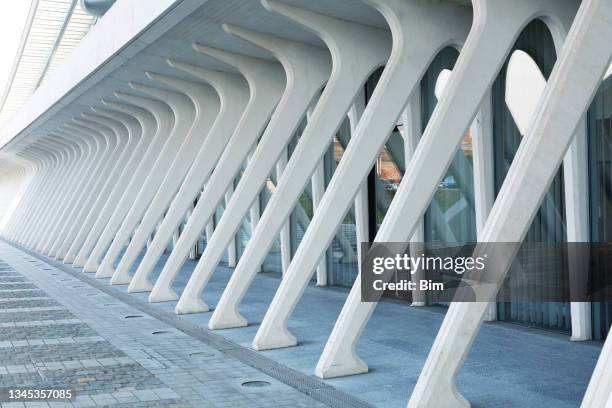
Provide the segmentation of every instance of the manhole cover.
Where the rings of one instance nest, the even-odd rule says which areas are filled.
[[[243,387],[250,388],[259,388],[266,387],[271,385],[272,384],[266,381],[261,381],[257,380],[255,381],[248,381],[241,384]]]

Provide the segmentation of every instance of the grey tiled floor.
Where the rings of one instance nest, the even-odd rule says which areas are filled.
[[[91,406],[134,407],[313,407],[324,406],[307,395],[272,378],[247,365],[100,291],[5,244],[0,241],[0,279],[19,279],[19,283],[35,289],[32,296],[21,296],[23,288],[7,289],[0,298],[0,371],[0,387],[69,387],[76,390],[77,398],[69,403],[2,403],[1,407],[58,406],[87,407]],[[241,385],[248,381],[267,381],[270,385],[264,388],[248,388]]]
[[[579,405],[601,349],[601,342],[570,342],[565,335],[524,328],[510,324],[494,322],[483,326],[458,378],[459,389],[472,403],[472,407],[544,407],[567,408]],[[366,374],[327,380],[326,384],[376,406],[388,408],[405,407],[444,316],[444,309],[413,308],[405,303],[384,301],[377,307],[357,347],[358,354],[369,364],[370,372]],[[126,294],[126,286],[102,286],[111,296],[72,277],[93,276],[71,268],[69,273],[56,271],[59,276],[48,276],[58,295],[68,288],[78,287],[79,295],[66,299],[76,308],[85,308],[86,323],[111,342],[125,348],[129,338],[136,336],[138,342],[154,349],[162,336],[147,344],[148,330],[174,330],[154,328],[163,326],[160,322],[147,317],[123,320],[116,318],[115,324],[130,322],[127,326],[107,327],[108,322],[94,322],[100,314],[108,317],[114,309],[121,309],[120,314],[138,313],[121,303],[115,296],[126,296],[133,301],[138,301],[146,309],[172,313],[177,302],[146,304],[148,293]],[[296,347],[265,351],[258,354],[306,375],[311,375],[347,295],[347,290],[309,286],[289,322],[289,328],[301,343]],[[251,324],[244,328],[215,331],[221,336],[245,348],[249,347],[279,283],[279,278],[266,274],[258,274],[239,309]],[[207,304],[214,307],[227,283],[233,269],[220,265],[205,289],[203,296]],[[210,371],[194,376],[200,380],[210,375],[218,381],[223,381],[212,373],[231,367],[228,372],[244,370],[257,375],[256,370],[230,359],[213,364],[207,361]],[[207,327],[210,312],[181,316],[177,320],[202,328]],[[182,269],[175,283],[175,289],[181,293],[195,265],[194,261],[188,261]],[[264,399],[263,406],[277,406],[281,404],[296,406],[294,394],[289,393],[287,399]],[[163,365],[173,360],[160,352],[142,357],[143,367],[152,360]],[[124,333],[132,325],[147,320],[155,323],[140,336],[136,333]],[[183,398],[190,395],[189,382],[178,377],[184,389],[170,387]],[[21,298],[18,290],[6,295],[0,288],[0,300],[18,302]],[[207,390],[208,395],[234,395],[235,383],[226,386],[219,392]],[[4,249],[23,258],[24,254],[0,242],[0,258]],[[158,275],[165,261],[163,257],[153,273],[153,279]],[[28,296],[41,300],[44,295],[33,289]],[[18,326],[20,330],[30,330],[41,322]],[[219,353],[212,348],[202,347],[204,355]],[[107,311],[86,309],[93,302]],[[168,370],[159,367],[160,377]],[[240,379],[255,376],[238,374]],[[237,402],[231,401],[228,406],[239,406]],[[108,279],[95,281],[107,285]],[[69,321],[73,326],[81,321]],[[37,266],[40,261],[30,260]]]

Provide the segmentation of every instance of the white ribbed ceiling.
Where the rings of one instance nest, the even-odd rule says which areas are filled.
[[[85,13],[80,7],[78,0],[32,0],[32,6],[22,36],[20,47],[14,62],[13,68],[0,102],[0,129],[14,115],[47,76],[59,66],[78,44],[95,22],[95,18]]]

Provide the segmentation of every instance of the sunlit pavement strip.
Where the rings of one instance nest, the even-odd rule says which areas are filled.
[[[68,403],[51,402],[39,405],[2,403],[2,408],[17,406],[71,406],[78,407],[97,406],[154,407],[161,406],[188,407],[322,407],[326,405],[293,388],[137,309],[103,292],[0,241],[0,273],[23,276],[25,280],[12,290],[0,290],[0,387],[68,387],[76,390],[77,399]],[[248,388],[241,385],[249,381],[267,381],[271,386],[260,388]],[[6,321],[9,315],[19,321]],[[41,300],[56,301],[40,304]]]

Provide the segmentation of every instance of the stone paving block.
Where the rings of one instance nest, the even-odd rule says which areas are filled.
[[[74,315],[67,310],[41,310],[43,311],[7,312],[0,313],[0,323],[13,322],[41,321],[52,320],[62,320],[75,317]]]
[[[36,298],[47,297],[45,293],[39,289],[34,290],[15,291],[9,290],[0,290],[0,299],[8,299],[29,298]]]
[[[16,290],[29,289],[36,289],[38,288],[34,285],[28,282],[12,283],[6,283],[0,282],[0,291]]]
[[[259,372],[234,358],[225,355],[145,313],[106,294],[92,297],[87,293],[102,293],[70,275],[54,276],[40,272],[38,262],[24,262],[28,257],[15,252],[10,257],[22,259],[15,261],[15,270],[39,290],[16,289],[8,293],[0,291],[0,309],[4,298],[14,308],[29,308],[29,320],[19,321],[20,316],[16,314],[11,326],[0,321],[0,341],[18,342],[9,355],[0,348],[0,360],[13,366],[29,364],[33,370],[32,362],[41,367],[35,372],[17,373],[6,376],[5,380],[33,385],[48,384],[68,385],[77,390],[77,396],[84,397],[72,402],[67,406],[104,406],[137,408],[150,407],[264,407],[271,406],[265,392],[258,395],[229,384],[230,379],[244,375],[262,376]],[[284,387],[281,391],[286,401],[293,401],[294,408],[306,404],[311,407],[323,406],[308,396],[290,387]],[[32,310],[31,308],[52,307],[64,306],[66,315],[50,317],[42,314],[51,310]],[[213,358],[199,359],[189,354],[208,350]],[[139,315],[143,318],[124,319],[128,315]],[[4,315],[20,312],[7,310]],[[0,241],[0,255],[5,244]],[[169,332],[154,335],[155,331]],[[104,305],[117,303],[109,308]],[[61,299],[57,304],[51,302]]]
[[[24,408],[25,406],[26,405],[22,402],[10,402],[8,403],[2,403],[1,408]]]
[[[10,349],[0,349],[0,361],[10,365],[21,364],[32,362],[50,363],[59,361],[80,360],[90,357],[94,348],[97,357],[103,358],[124,356],[123,352],[113,347],[107,342],[97,342],[95,343],[69,344],[60,344],[54,345],[46,344],[42,346],[37,346],[17,347]]]

